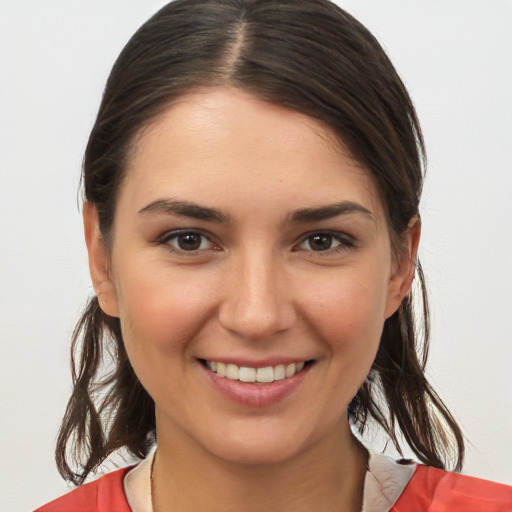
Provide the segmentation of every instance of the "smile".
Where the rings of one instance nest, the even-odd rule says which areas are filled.
[[[211,361],[205,361],[205,365],[213,372],[219,376],[232,380],[249,383],[270,383],[277,381],[284,380],[293,376],[302,371],[306,363],[305,361],[288,364],[281,364],[274,366],[269,366],[258,368],[240,366],[230,363],[226,364],[221,362]]]

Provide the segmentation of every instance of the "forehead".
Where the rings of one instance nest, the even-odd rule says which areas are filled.
[[[249,205],[257,201],[286,203],[285,198],[294,199],[302,207],[347,199],[357,200],[374,210],[382,210],[374,181],[367,170],[361,167],[331,130],[320,122],[302,114],[260,100],[236,88],[207,89],[181,97],[166,109],[138,134],[128,161],[126,178],[121,195],[131,195],[130,200],[137,202],[154,200],[158,194],[194,196],[185,199],[209,202],[223,197],[227,189]]]

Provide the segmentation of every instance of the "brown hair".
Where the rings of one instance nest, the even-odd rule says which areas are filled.
[[[108,244],[118,193],[130,148],[139,131],[179,96],[197,88],[229,85],[247,91],[260,99],[280,105],[322,121],[348,146],[356,159],[371,172],[380,191],[395,248],[412,217],[417,216],[424,171],[424,145],[415,110],[403,84],[378,42],[359,22],[328,0],[177,0],[165,6],[138,30],[117,59],[106,85],[104,96],[86,150],[83,167],[84,197],[98,209],[101,233]],[[153,441],[155,426],[154,403],[136,377],[125,351],[119,319],[104,314],[93,296],[75,330],[72,345],[72,370],[74,387],[58,437],[56,458],[60,474],[78,484],[116,449],[124,448],[137,457],[145,457]],[[424,464],[442,468],[451,465],[460,470],[464,452],[463,436],[453,417],[427,381],[424,373],[428,350],[429,323],[424,278],[418,262],[416,278],[419,293],[423,300],[421,329],[415,328],[412,290],[395,314],[385,322],[380,346],[370,374],[349,407],[349,413],[362,432],[370,419],[377,421],[400,451],[400,435]],[[113,370],[105,373],[103,361],[111,353]],[[79,467],[72,470],[71,461]]]

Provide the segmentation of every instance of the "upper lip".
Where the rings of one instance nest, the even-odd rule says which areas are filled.
[[[270,357],[258,360],[246,358],[240,358],[216,356],[200,358],[200,360],[207,361],[220,362],[226,364],[233,364],[239,367],[259,368],[263,368],[271,366],[286,365],[296,363],[311,361],[313,358],[295,357]]]

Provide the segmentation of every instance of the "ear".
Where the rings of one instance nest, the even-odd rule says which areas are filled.
[[[91,202],[85,202],[83,206],[83,214],[85,241],[87,246],[89,261],[89,267],[94,289],[97,296],[100,307],[108,316],[119,317],[119,311],[116,291],[111,277],[109,271],[109,263],[107,251],[105,245],[99,226],[99,221],[96,207]]]
[[[394,270],[389,282],[385,318],[388,318],[397,310],[405,296],[409,293],[415,273],[418,247],[421,233],[421,222],[419,216],[414,216],[409,222],[408,227],[401,240],[401,251],[399,255],[400,259],[397,266]]]

